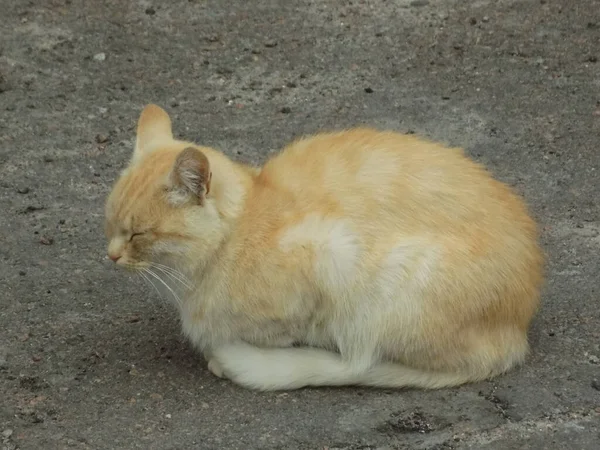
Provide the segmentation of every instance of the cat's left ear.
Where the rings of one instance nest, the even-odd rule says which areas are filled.
[[[149,151],[162,143],[173,139],[172,130],[172,126],[170,118],[167,112],[155,104],[148,104],[143,110],[138,120],[136,142],[135,144],[134,157],[138,157],[145,152]]]
[[[171,175],[171,182],[179,200],[189,201],[190,199],[194,199],[201,205],[203,204],[207,195],[209,194],[212,175],[208,159],[203,152],[193,147],[186,147],[177,157]]]

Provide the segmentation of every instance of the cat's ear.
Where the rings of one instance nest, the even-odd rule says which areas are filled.
[[[142,111],[137,124],[137,132],[134,156],[138,156],[164,141],[168,141],[173,139],[172,132],[172,127],[170,118],[166,111],[154,104],[148,104]]]
[[[209,194],[212,175],[209,162],[207,158],[203,152],[193,147],[187,147],[176,158],[171,176],[171,184],[180,200],[188,200],[191,198],[195,199],[202,206],[206,197]]]

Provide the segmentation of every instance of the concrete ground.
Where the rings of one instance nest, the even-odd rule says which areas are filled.
[[[29,1],[0,0],[0,449],[502,449],[600,449],[600,149],[600,7],[597,0],[351,0],[245,0],[103,1],[63,0]],[[217,147],[238,160],[259,162],[294,138],[315,131],[362,124],[413,132],[459,146],[524,195],[540,225],[548,262],[542,309],[531,331],[532,353],[525,366],[493,381],[435,392],[356,389],[308,389],[284,393],[254,393],[213,377],[181,336],[176,313],[139,280],[115,269],[105,257],[102,202],[131,153],[135,122],[143,104],[156,101],[173,115],[176,135]]]

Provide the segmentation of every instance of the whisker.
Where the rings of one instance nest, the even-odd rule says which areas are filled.
[[[166,271],[178,277],[178,278],[191,284],[189,279],[180,271],[172,267],[163,264],[157,263],[152,263],[152,265],[165,270]]]
[[[142,272],[138,272],[140,276],[152,286],[157,293],[160,298],[164,300],[164,298],[161,292],[160,291],[148,277]]]
[[[171,279],[178,282],[188,289],[191,289],[191,286],[188,280],[180,273],[171,268],[166,266],[158,265],[156,263],[152,263],[151,266],[156,269],[163,273]]]
[[[173,289],[157,274],[148,268],[144,268],[143,270],[148,274],[149,274],[162,283],[169,291],[173,296],[177,304],[180,308],[184,305],[181,299]]]

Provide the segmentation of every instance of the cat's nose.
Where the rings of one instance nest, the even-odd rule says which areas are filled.
[[[121,257],[121,255],[117,254],[110,254],[109,252],[109,257],[113,262],[117,262]]]

